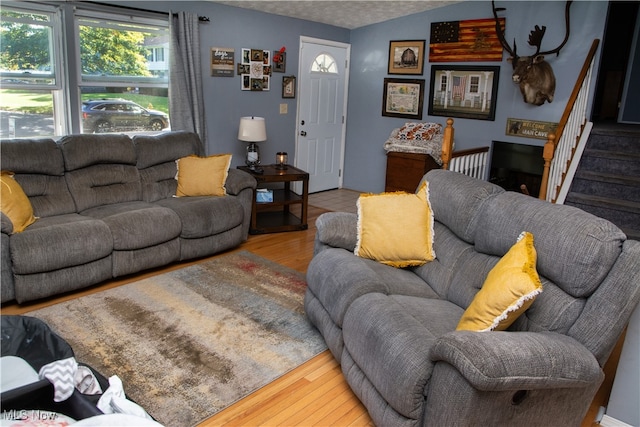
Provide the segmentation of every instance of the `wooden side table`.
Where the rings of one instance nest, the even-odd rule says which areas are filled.
[[[254,190],[252,205],[252,215],[249,233],[256,234],[303,230],[307,229],[308,191],[309,173],[292,166],[287,166],[287,169],[278,169],[273,165],[260,166],[265,171],[261,174],[254,173],[246,166],[238,166],[239,169],[249,173],[256,179],[259,187],[263,184],[282,183],[284,188],[273,188],[273,202],[257,202],[256,197],[257,191]],[[302,195],[297,194],[291,190],[290,184],[297,181],[302,181]],[[295,215],[291,208],[300,206],[300,216]]]

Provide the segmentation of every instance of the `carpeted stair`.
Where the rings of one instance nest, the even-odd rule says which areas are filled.
[[[575,206],[609,220],[621,228],[631,239],[640,240],[640,126],[634,125],[601,126],[595,125],[591,133],[575,176],[564,204]]]

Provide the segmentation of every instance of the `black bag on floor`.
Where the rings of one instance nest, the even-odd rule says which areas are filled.
[[[65,359],[74,356],[73,350],[67,342],[51,330],[47,324],[37,318],[25,316],[11,316],[1,315],[1,356],[14,356],[24,359],[36,372],[40,372],[41,367],[57,360]],[[48,380],[44,379],[36,382],[6,391],[1,393],[1,406],[3,411],[37,410],[57,412],[78,420],[103,414],[96,406],[101,395],[86,395],[81,393],[76,389],[68,400],[60,402],[54,402],[54,387]],[[88,367],[93,373],[102,389],[106,390],[109,386],[108,380],[89,366],[80,364]]]

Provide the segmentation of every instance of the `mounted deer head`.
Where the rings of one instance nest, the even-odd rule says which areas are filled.
[[[551,50],[540,52],[542,40],[546,30],[545,25],[540,28],[537,24],[530,33],[528,42],[530,46],[536,47],[536,52],[531,56],[518,56],[516,43],[514,38],[513,48],[506,42],[504,32],[499,20],[498,12],[506,10],[505,8],[496,8],[493,0],[492,7],[495,20],[496,33],[503,48],[511,55],[508,59],[512,64],[514,70],[512,76],[513,82],[518,84],[523,97],[524,102],[536,105],[542,105],[545,101],[552,102],[554,96],[556,81],[552,68],[544,59],[545,55],[555,54],[559,56],[559,51],[566,43],[569,37],[570,29],[569,9],[572,2],[567,0],[565,10],[566,32],[563,42],[557,47]]]

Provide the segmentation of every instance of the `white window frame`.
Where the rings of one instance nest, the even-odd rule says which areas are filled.
[[[19,19],[15,21],[51,27],[50,47],[51,61],[51,69],[49,73],[42,74],[42,77],[54,79],[52,83],[46,84],[33,83],[27,86],[19,84],[3,83],[2,87],[7,89],[43,91],[51,91],[53,105],[54,135],[65,135],[70,128],[69,114],[64,114],[68,110],[68,100],[65,91],[66,74],[61,66],[64,52],[63,46],[64,36],[62,21],[62,14],[59,8],[43,4],[18,2],[6,1],[2,4],[3,8],[26,14],[45,14],[50,16],[49,23],[38,21],[24,21]],[[0,72],[0,78],[24,78],[23,73]]]
[[[119,30],[127,30],[138,31],[144,27],[146,32],[158,34],[168,34],[169,24],[168,20],[163,20],[135,17],[110,13],[99,12],[90,10],[83,10],[77,9],[74,15],[74,38],[75,44],[74,48],[77,59],[76,72],[78,79],[77,83],[78,87],[94,86],[97,85],[111,87],[121,87],[128,83],[140,87],[168,87],[168,76],[162,77],[106,76],[92,76],[82,75],[82,68],[80,52],[80,33],[79,29],[80,25],[97,26],[104,28],[109,28]],[[155,49],[151,49],[154,60],[155,58]]]
[[[54,135],[47,136],[58,137],[71,133],[82,133],[82,104],[81,93],[82,87],[98,86],[113,87],[120,87],[124,86],[168,88],[168,73],[164,76],[139,77],[101,76],[83,77],[81,73],[81,64],[78,21],[84,19],[95,19],[119,29],[126,29],[127,24],[133,29],[140,30],[140,26],[145,26],[145,32],[154,32],[153,28],[160,28],[159,33],[164,32],[168,34],[169,18],[157,19],[155,13],[133,15],[129,12],[119,13],[118,9],[113,7],[75,2],[66,2],[56,5],[32,2],[3,1],[1,7],[23,13],[46,14],[52,17],[50,23],[36,21],[37,25],[48,25],[52,26],[51,45],[51,73],[46,75],[55,78],[52,84],[2,84],[3,88],[26,91],[37,90],[51,91],[53,98]],[[0,78],[16,78],[25,77],[22,73],[0,72]],[[165,63],[169,60],[170,51],[164,49]],[[152,52],[155,58],[156,52]]]

